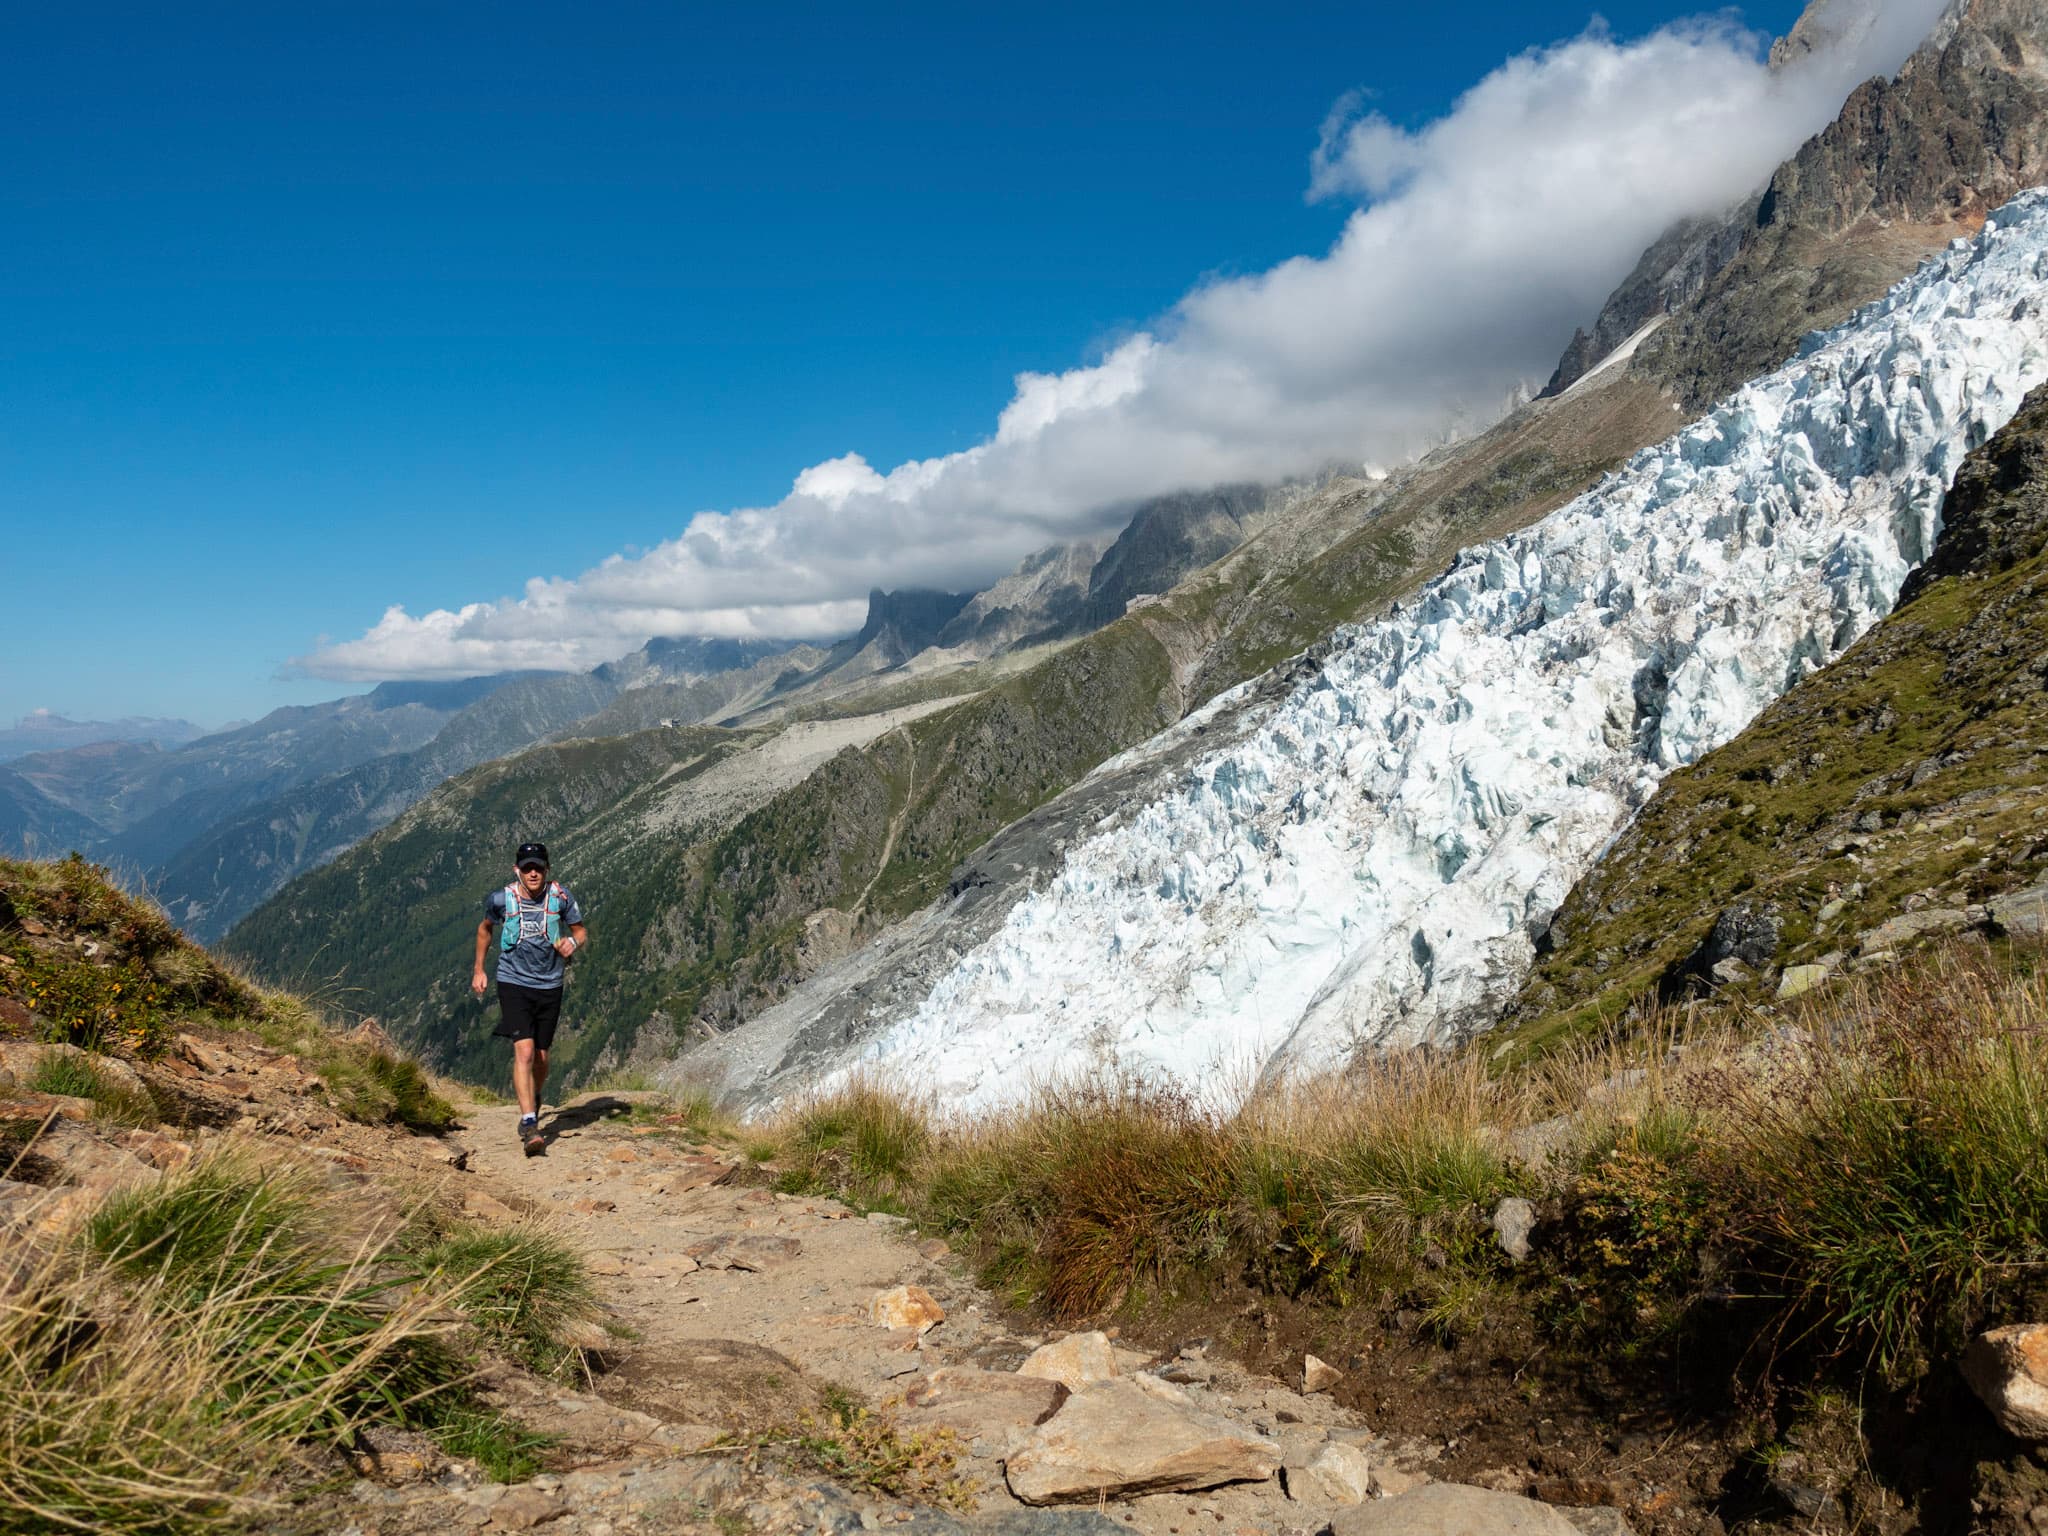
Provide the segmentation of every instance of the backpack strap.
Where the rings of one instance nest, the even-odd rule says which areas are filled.
[[[504,893],[505,911],[500,933],[500,948],[504,953],[513,950],[519,941],[521,924],[521,898],[518,886],[514,883],[507,886]]]
[[[548,941],[551,947],[561,939],[561,920],[565,905],[565,893],[559,884],[551,881],[545,900],[546,910],[546,931]]]

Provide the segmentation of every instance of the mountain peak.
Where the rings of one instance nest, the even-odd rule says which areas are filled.
[[[867,619],[852,645],[855,652],[877,644],[890,654],[890,662],[899,663],[936,642],[941,630],[972,600],[974,593],[953,593],[924,589],[904,589],[889,593],[877,588],[870,591]]]

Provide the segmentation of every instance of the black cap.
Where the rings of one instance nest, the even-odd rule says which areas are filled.
[[[515,866],[521,868],[536,864],[544,868],[551,863],[546,846],[538,842],[528,842],[519,846],[515,859]]]

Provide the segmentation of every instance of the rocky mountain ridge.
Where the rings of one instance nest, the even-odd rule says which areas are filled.
[[[1870,294],[1903,277],[1932,249],[1975,228],[1990,209],[2048,177],[2048,18],[2036,0],[1957,0],[1893,79],[1876,78],[1857,88],[1834,121],[1779,168],[1763,191],[1719,220],[1684,224],[1659,239],[1604,307],[1591,332],[1576,335],[1547,387],[1551,393],[1567,386],[1658,313],[1672,318],[1629,362],[1641,376],[1677,390],[1689,404],[1703,404],[1788,357],[1804,333],[1837,323]]]

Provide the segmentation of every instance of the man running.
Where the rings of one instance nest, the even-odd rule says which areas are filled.
[[[496,970],[501,1016],[494,1035],[513,1042],[513,1082],[520,1110],[518,1134],[528,1157],[546,1150],[537,1121],[548,1070],[548,1055],[560,1016],[565,963],[588,943],[581,910],[570,891],[549,879],[549,854],[543,843],[527,842],[517,848],[513,882],[486,897],[484,918],[477,929],[472,990],[480,1000],[486,991],[485,953],[497,930],[499,954]]]

